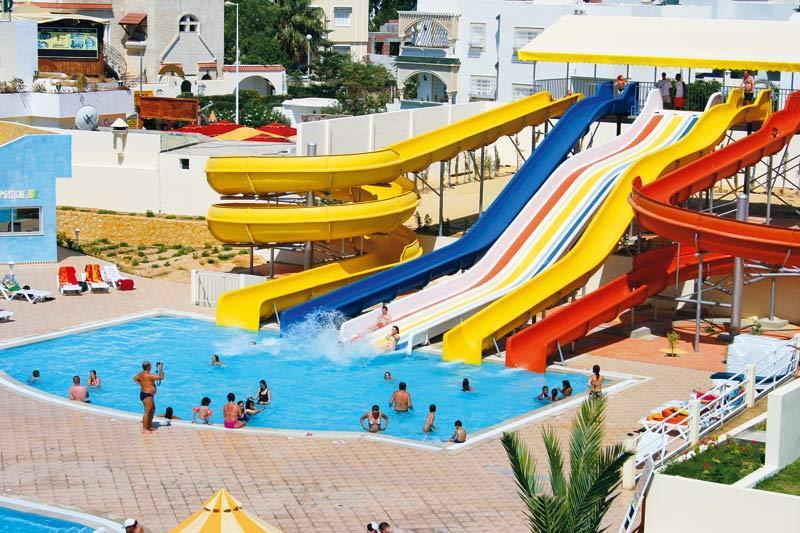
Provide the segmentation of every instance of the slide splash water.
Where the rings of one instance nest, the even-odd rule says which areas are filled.
[[[444,356],[446,360],[460,360],[472,363],[480,363],[483,349],[491,345],[493,340],[524,324],[536,313],[553,305],[584,284],[612,251],[631,220],[634,213],[627,201],[634,179],[638,178],[645,184],[710,152],[722,139],[729,128],[737,124],[762,120],[771,113],[770,94],[760,94],[755,104],[742,106],[742,91],[731,91],[727,102],[707,108],[690,132],[679,141],[645,155],[622,174],[600,209],[570,251],[536,276],[447,332],[444,337]],[[671,112],[682,115],[687,112]]]
[[[433,280],[472,266],[504,232],[522,209],[588,130],[591,124],[602,117],[613,114],[628,114],[636,102],[638,84],[630,84],[620,97],[613,98],[613,90],[609,83],[599,86],[597,95],[580,101],[566,112],[553,129],[476,223],[461,239],[439,250],[371,276],[287,310],[281,314],[281,328],[285,329],[300,323],[318,310],[336,311],[351,317],[380,302],[393,300],[399,293],[423,287]]]
[[[373,342],[378,342],[388,334],[388,327],[396,326],[400,328],[401,342],[408,350],[449,329],[493,300],[500,297],[544,269],[566,252],[585,227],[622,173],[645,153],[670,145],[684,136],[696,121],[696,116],[664,113],[660,97],[655,94],[650,97],[644,110],[631,128],[619,137],[567,159],[533,196],[507,229],[483,257],[466,273],[453,275],[442,282],[388,304],[392,322],[390,326],[368,334]],[[375,324],[379,309],[344,323],[341,329],[342,337],[346,339],[365,331]]]
[[[411,182],[399,176],[426,168],[434,162],[450,159],[462,151],[473,150],[532,125],[540,124],[553,117],[562,115],[581,95],[574,95],[554,101],[548,92],[537,94],[369,153],[328,156],[282,157],[210,157],[206,167],[207,179],[213,189],[223,195],[242,195],[243,201],[215,205],[210,208],[207,220],[210,233],[223,242],[249,244],[335,240],[365,236],[364,254],[225,294],[217,303],[217,324],[257,330],[262,319],[365,275],[420,255],[421,250],[413,232],[401,225],[415,210],[420,200]],[[307,207],[248,202],[252,197],[271,194],[295,193],[304,194],[309,191],[316,196],[339,200],[334,204]]]
[[[711,276],[730,272],[734,260],[729,254],[786,266],[800,266],[800,230],[747,223],[691,211],[676,206],[695,193],[712,187],[715,183],[728,177],[785,147],[800,128],[800,91],[789,96],[785,109],[776,113],[756,132],[692,163],[644,187],[634,185],[630,200],[639,223],[646,228],[672,240],[680,242],[682,246],[669,246],[644,253],[634,258],[633,269],[579,300],[554,310],[544,319],[510,337],[507,346],[506,364],[540,372],[545,370],[548,355],[554,352],[558,343],[564,344],[587,335],[592,328],[615,318],[625,310],[638,305],[664,290],[668,284],[696,278],[698,271],[697,246],[704,252],[703,261],[704,275]]]

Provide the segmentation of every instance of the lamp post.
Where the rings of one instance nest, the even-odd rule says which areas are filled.
[[[311,55],[311,43],[312,37],[311,33],[306,35],[307,47],[307,77],[310,81]]]
[[[235,91],[235,122],[239,125],[239,87],[240,59],[239,36],[239,12],[238,3],[228,1],[224,1],[224,6],[235,6],[236,10],[236,56],[235,63],[236,73],[235,80],[236,84]]]

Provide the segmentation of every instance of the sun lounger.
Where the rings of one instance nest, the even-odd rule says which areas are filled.
[[[655,460],[659,459],[664,452],[669,441],[669,437],[666,433],[656,430],[654,431],[648,430],[641,433],[637,441],[636,456],[636,464],[642,463],[651,457]]]
[[[84,274],[85,280],[92,292],[109,292],[110,286],[107,282],[102,279],[100,265],[96,264],[86,264]]]
[[[15,297],[24,299],[30,303],[35,303],[47,300],[52,298],[52,293],[45,291],[30,289],[24,289],[15,281],[7,281],[0,284],[0,293],[6,300],[10,300]]]
[[[101,271],[102,279],[108,283],[111,286],[119,290],[132,290],[134,287],[134,283],[132,279],[121,275],[116,265],[111,264],[101,266]]]
[[[710,377],[716,386],[731,380],[738,382],[743,382],[745,378],[742,373],[722,372],[714,372]],[[756,376],[756,390],[759,391],[770,386],[774,383],[782,380],[791,373],[780,373],[782,374],[769,376]]]
[[[15,313],[8,311],[0,310],[0,322],[6,322],[11,320],[15,314]]]
[[[57,281],[59,292],[63,295],[70,293],[80,295],[82,292],[82,288],[77,279],[75,268],[71,266],[63,266],[59,268]]]

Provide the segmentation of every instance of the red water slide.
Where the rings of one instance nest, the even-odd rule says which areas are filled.
[[[562,345],[585,336],[593,328],[616,317],[623,311],[663,291],[669,283],[690,279],[697,276],[697,259],[695,247],[703,252],[704,275],[723,274],[732,268],[734,256],[785,266],[800,266],[800,230],[743,222],[687,210],[676,206],[682,201],[770,155],[780,151],[800,129],[800,90],[788,96],[785,109],[776,113],[756,132],[673,172],[643,188],[634,185],[630,201],[640,225],[657,234],[682,244],[679,255],[677,246],[670,246],[644,253],[635,258],[632,271],[613,280],[596,291],[551,313],[544,319],[510,337],[506,347],[506,366],[526,368],[536,372],[544,372],[548,355],[554,352],[558,342]]]

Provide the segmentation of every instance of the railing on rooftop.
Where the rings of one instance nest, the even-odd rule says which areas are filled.
[[[571,93],[582,93],[586,96],[594,95],[598,85],[604,82],[615,81],[610,79],[579,77],[561,78],[537,80],[533,81],[533,92],[540,92],[549,91],[556,98],[561,98]],[[689,90],[685,100],[684,110],[701,111],[705,109],[708,95],[695,93]],[[638,110],[643,108],[649,93],[656,88],[655,82],[650,81],[646,82],[639,82],[639,92],[638,96],[639,104],[636,108],[631,110],[632,117],[638,114]],[[789,89],[783,89],[773,88],[774,96],[773,101],[775,110],[783,108],[789,95],[793,91]],[[733,89],[739,87],[738,80],[732,80],[737,83],[722,86],[722,92],[723,98],[727,98],[728,93]],[[757,87],[756,92],[764,89]]]

